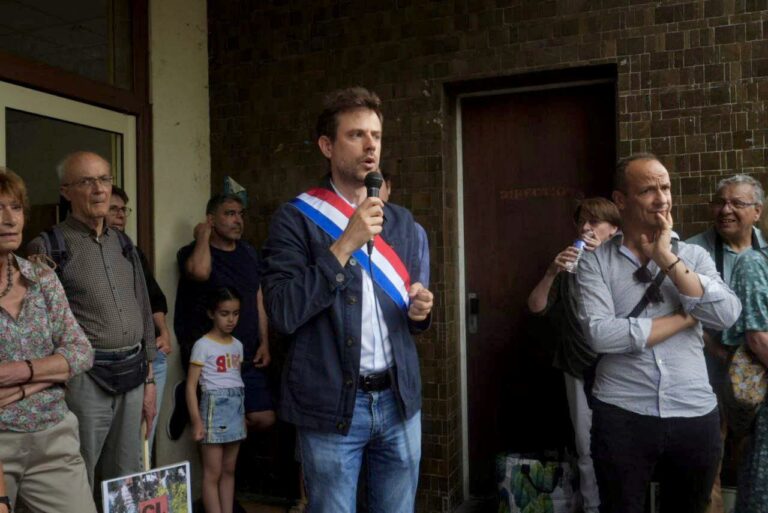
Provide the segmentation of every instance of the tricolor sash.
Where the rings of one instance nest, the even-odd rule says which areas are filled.
[[[374,241],[374,248],[370,258],[364,246],[353,253],[354,258],[359,262],[364,270],[370,274],[371,267],[373,271],[372,279],[402,310],[407,311],[409,302],[408,291],[410,287],[410,276],[404,264],[392,247],[387,244],[381,236],[376,235]],[[321,188],[314,188],[300,195],[291,201],[293,205],[334,240],[338,239],[348,225],[349,219],[354,214],[354,208],[334,192],[330,190]]]

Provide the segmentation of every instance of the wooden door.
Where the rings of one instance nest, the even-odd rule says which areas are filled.
[[[468,301],[467,352],[470,494],[485,495],[494,492],[494,456],[502,451],[535,451],[560,448],[571,443],[572,435],[561,373],[551,368],[551,348],[535,338],[525,300],[555,255],[575,238],[572,213],[578,199],[598,195],[610,197],[612,173],[616,157],[615,85],[611,82],[591,85],[545,89],[500,95],[465,98],[461,100],[466,290],[472,299]]]

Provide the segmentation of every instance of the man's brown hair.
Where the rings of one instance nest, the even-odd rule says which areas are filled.
[[[374,92],[362,87],[352,87],[335,91],[326,96],[323,105],[323,110],[319,116],[317,121],[316,130],[318,139],[323,136],[327,136],[331,141],[335,140],[338,127],[338,115],[341,113],[361,108],[368,109],[376,113],[382,123],[383,117],[381,110],[381,100]]]
[[[638,160],[659,160],[657,156],[652,153],[644,152],[640,153],[635,153],[621,159],[617,163],[613,178],[613,190],[626,193],[626,170],[631,163]]]

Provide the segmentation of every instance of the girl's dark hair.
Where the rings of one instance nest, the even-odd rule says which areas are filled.
[[[207,310],[210,312],[215,312],[218,307],[222,302],[230,300],[237,300],[242,303],[242,297],[233,289],[225,287],[220,287],[213,290],[208,296],[206,304]]]

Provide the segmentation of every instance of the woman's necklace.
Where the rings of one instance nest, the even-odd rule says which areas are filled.
[[[7,283],[6,287],[0,294],[0,298],[5,297],[11,290],[13,286],[12,277],[12,254],[8,254],[8,259],[6,264],[7,270]]]

